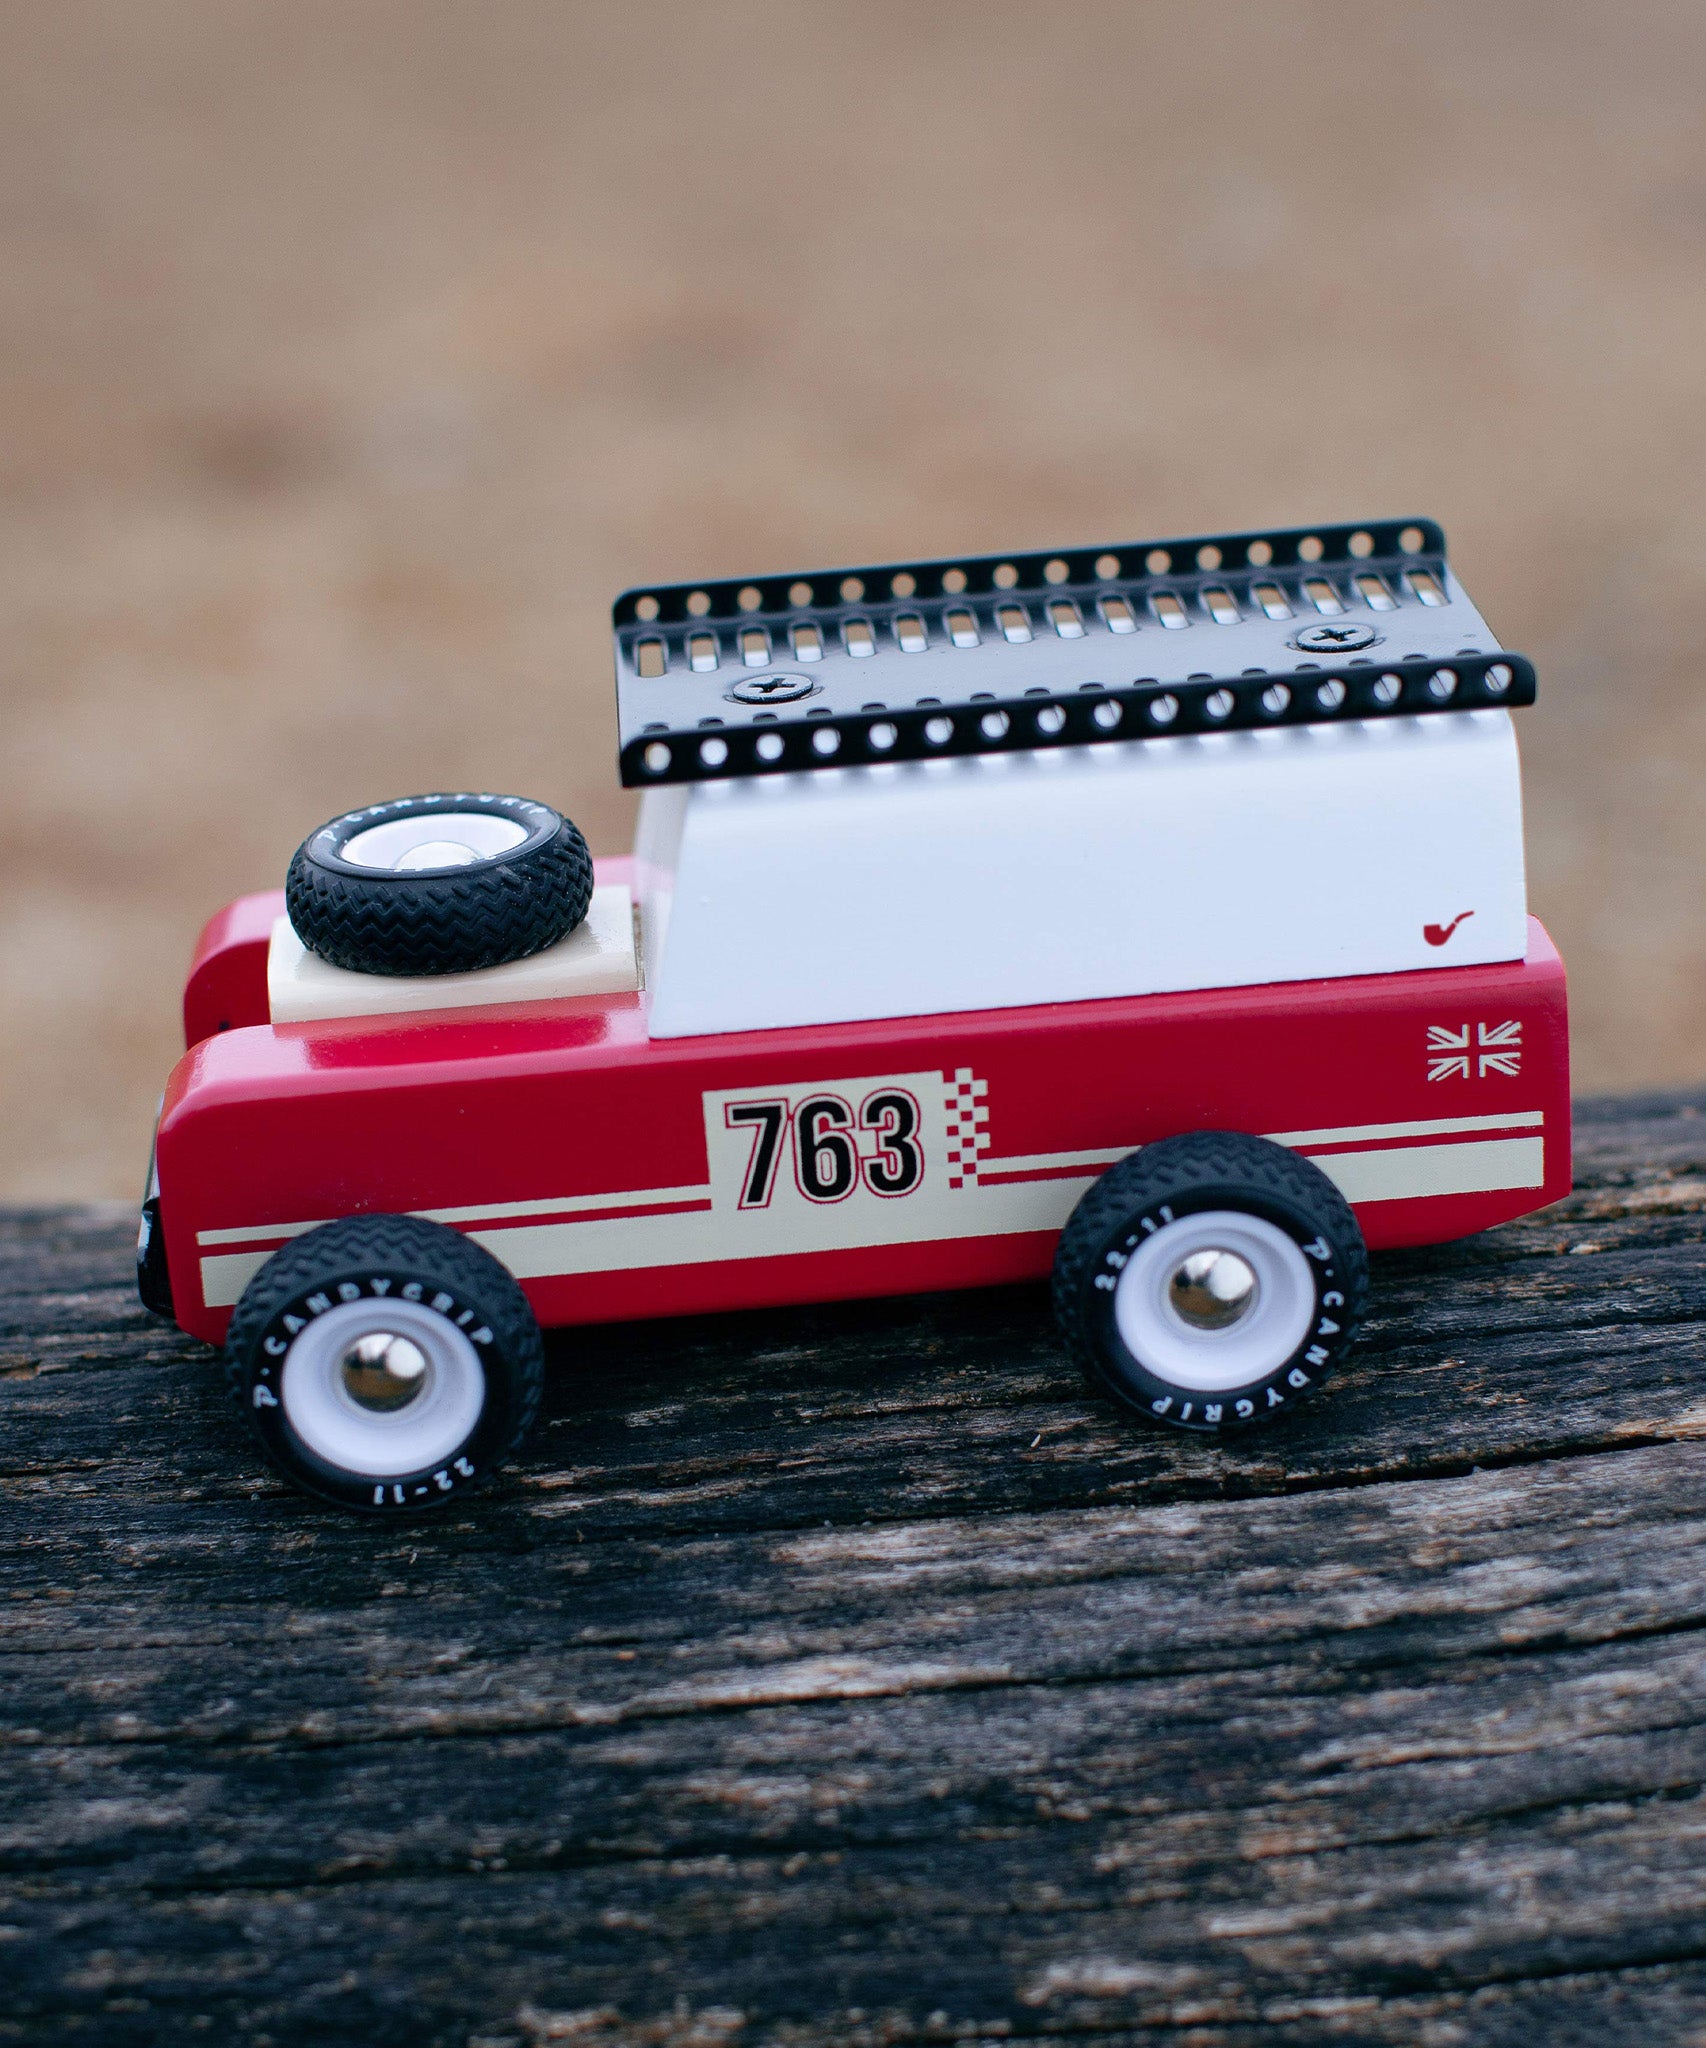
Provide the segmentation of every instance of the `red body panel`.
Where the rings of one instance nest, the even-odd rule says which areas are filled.
[[[178,1319],[195,1335],[217,1340],[243,1283],[269,1251],[310,1225],[352,1212],[425,1212],[472,1233],[516,1271],[543,1323],[560,1324],[987,1283],[1046,1273],[1060,1225],[1084,1187],[1125,1151],[1183,1130],[1231,1129],[1280,1138],[1339,1178],[1373,1247],[1443,1241],[1525,1213],[1569,1191],[1570,1153],[1565,981],[1558,955],[1535,922],[1526,962],[693,1039],[648,1040],[637,995],[288,1027],[252,1024],[201,1037],[171,1077],[157,1140],[162,1212]],[[245,988],[239,904],[230,931],[197,956],[207,987]]]
[[[198,940],[183,994],[185,1045],[191,1047],[216,1033],[268,1022],[267,959],[273,925],[286,912],[283,889],[239,897],[209,919]]]

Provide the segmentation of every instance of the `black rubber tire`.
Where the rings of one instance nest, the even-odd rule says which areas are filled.
[[[403,798],[342,814],[311,835],[294,855],[286,880],[286,907],[291,924],[307,948],[336,966],[364,973],[394,976],[432,975],[486,968],[533,955],[563,938],[585,918],[593,887],[593,861],[576,825],[550,807],[526,798],[463,792]],[[394,820],[459,811],[501,816],[525,827],[527,837],[510,851],[463,865],[398,873],[359,866],[342,858],[342,848],[357,834]]]
[[[1054,1269],[1053,1304],[1066,1343],[1093,1388],[1155,1420],[1211,1436],[1266,1420],[1315,1387],[1350,1344],[1366,1309],[1369,1270],[1366,1249],[1355,1215],[1336,1186],[1314,1164],[1269,1141],[1237,1133],[1205,1132],[1159,1141],[1114,1166],[1080,1199],[1059,1241]],[[1115,1322],[1112,1283],[1135,1247],[1168,1222],[1207,1210],[1239,1210],[1276,1225],[1302,1249],[1316,1289],[1315,1311],[1302,1343],[1247,1383],[1206,1395],[1170,1381],[1129,1349]]]
[[[543,1348],[539,1326],[517,1281],[489,1252],[447,1226],[405,1216],[379,1215],[343,1218],[307,1233],[272,1256],[246,1287],[228,1329],[225,1370],[232,1394],[270,1462],[294,1487],[337,1506],[369,1515],[401,1516],[443,1506],[478,1485],[517,1451],[536,1417],[543,1389]],[[475,1341],[485,1380],[485,1399],[477,1421],[460,1447],[432,1468],[377,1477],[349,1472],[310,1450],[291,1427],[276,1391],[292,1338],[328,1306],[369,1295],[400,1294],[412,1285],[421,1291],[410,1299],[443,1317]]]

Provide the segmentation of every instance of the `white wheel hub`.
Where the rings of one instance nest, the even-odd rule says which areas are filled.
[[[528,835],[525,827],[514,819],[478,812],[438,812],[389,820],[354,835],[340,850],[340,857],[350,864],[380,872],[406,872],[462,866],[497,857],[521,845]]]
[[[390,1297],[347,1302],[320,1315],[298,1334],[286,1354],[280,1378],[280,1403],[293,1432],[310,1451],[341,1470],[375,1479],[394,1478],[445,1463],[463,1444],[479,1419],[486,1397],[485,1373],[471,1343],[463,1333],[425,1306]]]
[[[1113,1297],[1114,1320],[1121,1339],[1136,1360],[1159,1380],[1192,1392],[1222,1392],[1257,1381],[1286,1361],[1302,1342],[1314,1318],[1317,1291],[1309,1264],[1293,1239],[1267,1220],[1238,1211],[1207,1211],[1177,1219],[1151,1235],[1132,1253],[1118,1280]]]

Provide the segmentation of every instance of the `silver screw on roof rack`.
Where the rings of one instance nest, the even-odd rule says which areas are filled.
[[[1381,637],[1373,627],[1354,622],[1340,624],[1324,624],[1305,627],[1294,636],[1290,644],[1303,652],[1339,653],[1366,648],[1377,643]]]

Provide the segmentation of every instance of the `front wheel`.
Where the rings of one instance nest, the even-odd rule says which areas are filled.
[[[227,1373],[232,1392],[270,1461],[295,1487],[342,1507],[373,1514],[406,1514],[443,1505],[473,1486],[516,1450],[537,1413],[543,1384],[543,1350],[538,1323],[513,1276],[485,1250],[449,1227],[407,1216],[349,1217],[310,1231],[270,1258],[243,1292],[227,1336]]]
[[[1054,1268],[1054,1305],[1064,1336],[1093,1386],[1156,1420],[1195,1431],[1219,1432],[1266,1420],[1315,1387],[1352,1340],[1365,1308],[1368,1256],[1354,1214],[1334,1184],[1315,1165],[1266,1140],[1235,1133],[1195,1133],[1148,1146],[1111,1169],[1083,1196],[1062,1234]]]

